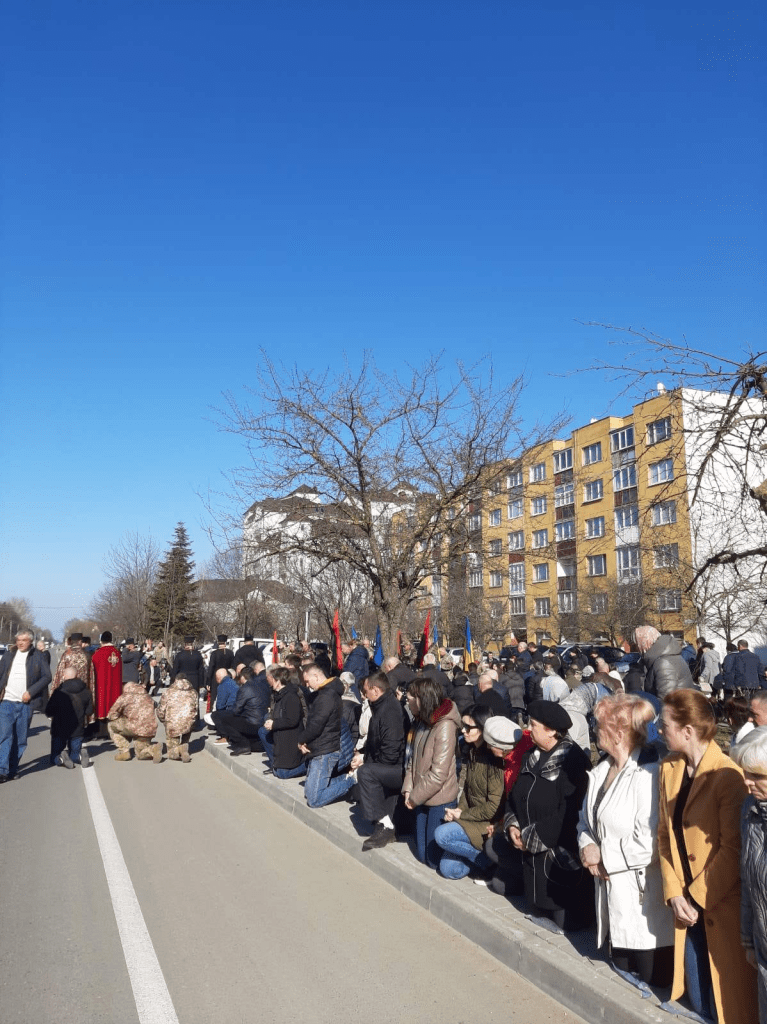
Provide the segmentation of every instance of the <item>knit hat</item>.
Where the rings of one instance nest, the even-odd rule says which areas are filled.
[[[486,721],[483,731],[484,742],[489,746],[504,750],[512,750],[522,736],[522,730],[511,720],[503,716],[493,716]]]
[[[572,725],[572,720],[566,710],[558,702],[543,700],[531,701],[527,708],[529,718],[539,722],[549,728],[565,733]]]

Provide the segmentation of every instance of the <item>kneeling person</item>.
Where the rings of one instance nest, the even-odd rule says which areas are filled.
[[[298,737],[298,748],[307,758],[307,774],[305,789],[307,804],[311,807],[322,807],[344,796],[355,783],[351,775],[332,776],[340,757],[342,702],[343,685],[338,678],[327,678],[324,670],[315,663],[305,663],[302,670],[305,682],[311,692],[306,723]]]
[[[279,779],[293,778],[304,775],[306,771],[303,755],[297,744],[303,721],[303,709],[298,688],[291,680],[289,671],[284,665],[272,665],[266,669],[266,679],[273,692],[272,713],[259,731],[259,737],[267,755],[268,766],[264,773],[272,773]]]
[[[157,731],[154,702],[142,684],[135,682],[127,682],[124,686],[122,695],[115,701],[108,713],[108,728],[110,737],[118,749],[115,760],[128,762],[131,758],[131,741],[133,743],[137,759],[160,762],[162,755],[162,745],[151,746],[151,742]]]
[[[188,750],[191,730],[198,715],[198,699],[196,690],[184,675],[179,674],[167,690],[161,696],[156,712],[157,717],[165,726],[168,759],[179,760],[187,764],[191,759]]]

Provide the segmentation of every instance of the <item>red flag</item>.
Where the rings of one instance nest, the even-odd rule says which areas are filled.
[[[277,634],[274,630],[273,638],[272,661],[273,664],[279,664],[279,654],[277,642]]]
[[[419,644],[416,661],[416,667],[420,669],[423,665],[423,659],[429,648],[429,638],[430,610],[427,615],[423,633]]]
[[[401,631],[398,630],[397,635],[397,657],[401,660],[403,656],[403,653],[401,637]]]
[[[336,671],[340,674],[343,668],[343,655],[341,647],[339,620],[339,614],[338,609],[336,609],[333,621],[333,630],[335,651],[336,667]]]

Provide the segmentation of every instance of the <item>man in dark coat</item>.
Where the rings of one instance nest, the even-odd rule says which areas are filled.
[[[179,673],[184,675],[198,693],[205,684],[205,669],[204,660],[200,652],[194,649],[194,638],[187,636],[184,640],[184,649],[176,654],[171,671],[171,684]]]
[[[262,657],[262,648],[258,647],[254,644],[254,638],[252,634],[246,633],[244,637],[244,644],[235,652],[234,659],[234,666],[236,667],[241,664],[245,664],[249,666],[258,658]]]
[[[26,748],[29,725],[34,710],[42,710],[42,703],[51,679],[50,667],[41,652],[32,647],[33,635],[29,630],[21,630],[16,636],[16,644],[8,649],[0,660],[0,784],[16,776],[21,758]]]
[[[392,818],[404,777],[403,761],[405,738],[403,711],[385,673],[379,671],[366,680],[363,689],[371,710],[371,717],[363,751],[355,755],[351,763],[352,770],[357,770],[357,790],[361,813],[368,820],[375,823],[374,833],[363,843],[363,851],[380,848],[395,840],[396,836]]]
[[[298,738],[303,726],[303,708],[298,686],[291,681],[290,672],[284,665],[271,665],[266,672],[267,682],[272,691],[272,706],[271,717],[267,718],[259,733],[268,761],[264,774],[272,773],[279,779],[293,778],[306,774],[306,768],[302,753],[298,747]]]
[[[355,696],[361,696],[361,687],[364,681],[368,677],[370,670],[368,649],[357,640],[342,644],[342,652],[344,656],[343,671],[353,673],[355,680],[355,686],[351,689],[356,690]]]
[[[476,697],[476,703],[481,706],[488,707],[491,711],[493,716],[506,716],[507,712],[507,707],[504,698],[498,693],[494,687],[495,680],[493,675],[489,670],[479,675],[478,686],[479,693]]]
[[[411,668],[403,663],[395,656],[390,656],[385,658],[381,666],[382,670],[386,673],[391,686],[395,691],[399,688],[406,691],[411,681],[415,678],[415,674]]]
[[[131,637],[126,639],[124,648],[122,652],[122,683],[136,683],[140,682],[140,665],[142,654],[140,650],[136,647],[134,638]]]
[[[674,691],[681,688],[695,688],[689,667],[681,655],[681,642],[671,635],[662,635],[653,626],[645,625],[636,628],[635,634],[637,646],[647,670],[644,685],[645,691],[655,695],[661,700]]]
[[[216,674],[218,669],[223,668],[228,670],[234,666],[234,653],[227,648],[227,636],[220,633],[217,637],[217,647],[210,654],[207,670],[206,679],[207,687],[210,693],[211,708],[215,704],[217,687]]]
[[[422,674],[432,679],[439,684],[442,690],[443,697],[448,696],[451,688],[451,681],[446,674],[437,665],[435,654],[427,653],[424,657],[423,661]]]
[[[765,669],[756,653],[749,650],[749,646],[747,640],[739,640],[737,646],[737,650],[727,667],[727,674],[725,678],[725,688],[730,689],[740,688],[751,691],[758,689],[764,684]]]
[[[305,797],[309,807],[322,807],[342,797],[354,786],[354,777],[350,774],[334,775],[340,757],[343,683],[337,677],[328,677],[322,667],[315,662],[307,662],[302,667],[303,679],[310,694],[307,719],[299,735],[299,749],[307,758],[307,774],[305,786]]]
[[[250,668],[244,668],[237,679],[238,689],[233,712],[227,711],[213,711],[211,718],[217,730],[229,739],[232,756],[250,755],[253,748],[258,750],[263,749],[259,739],[259,731],[264,724],[270,703],[270,690],[265,678],[256,676]]]

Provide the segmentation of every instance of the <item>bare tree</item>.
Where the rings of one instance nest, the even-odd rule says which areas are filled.
[[[225,429],[243,438],[252,464],[234,475],[235,495],[241,509],[254,500],[287,496],[299,483],[312,489],[318,505],[309,530],[290,533],[278,527],[270,530],[265,516],[260,544],[265,556],[306,556],[313,571],[320,572],[333,565],[344,564],[365,579],[387,653],[395,650],[397,632],[422,582],[433,569],[435,544],[454,536],[474,494],[513,452],[525,450],[555,435],[565,422],[561,417],[525,430],[517,407],[524,384],[522,375],[505,384],[498,382],[488,361],[467,367],[459,363],[450,375],[435,357],[401,375],[381,373],[368,353],[356,370],[348,364],[339,372],[276,367],[264,352],[259,393],[251,392],[256,408],[241,406],[234,396],[228,396],[228,410],[223,415]]]
[[[88,614],[108,628],[125,636],[143,637],[147,635],[147,604],[155,579],[160,550],[151,536],[143,536],[135,532],[129,532],[110,548],[104,560],[103,567],[106,582],[89,606]]]

